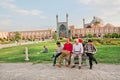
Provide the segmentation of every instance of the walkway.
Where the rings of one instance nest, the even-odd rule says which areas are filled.
[[[8,64],[4,63],[1,63],[0,66],[0,80],[120,80],[120,65],[101,64],[95,65],[94,64],[93,70],[91,70],[87,67],[89,66],[82,66],[82,68],[80,71],[77,67],[73,69],[64,67],[60,68],[51,66],[51,64],[40,64],[24,63],[6,63]]]
[[[22,42],[21,44],[19,43],[5,44],[0,44],[0,49],[3,48],[11,47],[21,45],[32,44],[42,42],[52,41],[50,40],[46,40],[44,41],[34,41]]]

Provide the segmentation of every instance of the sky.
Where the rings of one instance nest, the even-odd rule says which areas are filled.
[[[84,27],[83,26],[82,21],[83,17],[86,21],[86,23],[90,23],[93,18],[93,16],[99,17],[99,18],[103,19],[104,25],[108,23],[110,23],[116,26],[120,26],[120,0],[82,0],[0,0],[0,30],[1,32],[6,31],[18,31],[35,30],[52,29],[56,29],[56,15],[60,16],[59,17],[59,21],[62,22],[66,20],[66,12],[69,16],[69,26],[71,25],[75,25],[75,27],[80,28]]]

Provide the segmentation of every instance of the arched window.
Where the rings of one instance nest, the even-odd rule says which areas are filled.
[[[66,27],[62,24],[59,29],[59,36],[61,37],[65,37],[66,35]]]

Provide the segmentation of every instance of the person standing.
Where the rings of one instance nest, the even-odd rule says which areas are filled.
[[[96,61],[95,62],[97,65],[98,63],[95,57],[94,58],[94,54],[95,54],[97,50],[93,44],[92,40],[89,39],[87,44],[86,44],[84,48],[85,48],[86,55],[90,58],[89,59],[90,68],[91,70],[93,65],[92,61]]]
[[[63,48],[63,47],[60,42],[57,42],[56,45],[57,45],[56,54],[52,55],[54,56],[53,66],[55,66],[56,62],[56,59],[61,55],[61,51]]]
[[[79,65],[78,69],[81,69],[82,57],[83,51],[83,47],[82,43],[79,43],[79,39],[75,39],[75,43],[73,44],[73,48],[72,52],[73,52],[71,56],[71,68],[74,68],[75,67],[74,58],[77,57],[78,57],[79,61]]]
[[[78,38],[78,41],[81,43],[83,43],[83,39],[82,38]]]
[[[67,38],[66,43],[64,45],[63,49],[61,51],[61,55],[59,57],[59,62],[58,60],[59,64],[56,66],[61,67],[61,63],[62,63],[64,56],[65,58],[68,63],[66,66],[67,67],[71,66],[70,65],[70,58],[72,51],[72,43],[71,45],[70,40],[71,39]]]

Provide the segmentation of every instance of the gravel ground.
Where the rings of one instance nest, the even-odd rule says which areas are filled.
[[[83,68],[79,70],[77,66],[75,67],[77,68],[72,68],[74,69],[64,67],[64,66],[60,68],[56,67],[54,67],[50,64],[40,64],[24,63],[1,63],[0,66],[0,80],[120,80],[120,65],[101,64],[97,64],[97,66],[95,63],[92,70],[89,69],[89,66],[82,65],[84,66],[81,67]]]

